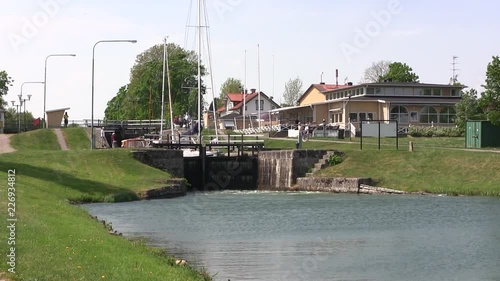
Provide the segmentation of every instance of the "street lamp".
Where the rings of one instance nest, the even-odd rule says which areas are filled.
[[[14,106],[15,106],[17,111],[18,117],[18,132],[19,134],[21,130],[20,127],[20,110],[23,104],[23,102],[20,97],[20,104],[15,104],[15,101],[11,101],[13,107]],[[20,96],[19,94],[18,96]]]
[[[23,91],[23,86],[26,84],[45,84],[45,82],[23,82],[21,85],[20,99],[21,97],[22,99]],[[28,97],[28,99],[24,99],[24,118],[25,132],[26,130],[26,101],[30,101],[30,99],[32,95],[27,95]],[[45,108],[44,111],[45,113]]]
[[[44,118],[43,122],[44,124],[44,128],[46,128],[46,92],[47,68],[47,62],[49,57],[53,57],[60,56],[58,57],[67,56],[75,57],[77,55],[75,54],[50,54],[52,55],[48,55],[45,59],[45,63],[44,80],[44,105],[43,110]]]
[[[93,47],[92,58],[92,73],[91,102],[91,149],[95,149],[94,123],[94,66],[95,50],[96,46],[100,43],[137,43],[137,40],[101,40],[97,42],[96,42]]]

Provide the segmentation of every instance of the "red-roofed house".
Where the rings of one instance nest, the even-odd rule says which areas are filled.
[[[251,89],[251,92],[245,95],[242,93],[231,93],[227,94],[222,101],[222,106],[216,111],[219,119],[219,128],[247,128],[252,126],[251,121],[256,122],[257,117],[259,110],[258,106],[259,96],[255,89]],[[260,98],[260,107],[261,119],[266,119],[265,117],[269,115],[269,111],[281,107],[271,98],[261,91]],[[243,127],[243,114],[245,114],[246,123]],[[207,120],[204,121],[208,124]]]

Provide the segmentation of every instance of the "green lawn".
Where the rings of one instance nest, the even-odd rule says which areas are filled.
[[[57,138],[54,131],[50,129],[45,129],[41,130],[30,131],[25,133],[12,135],[11,140],[11,145],[17,150],[61,150],[61,148],[57,141]]]
[[[360,151],[359,143],[315,141],[309,141],[303,144],[303,149],[334,149],[347,153],[342,164],[321,170],[316,176],[327,177],[369,177],[375,180],[378,186],[409,191],[424,191],[434,193],[443,193],[453,195],[489,195],[500,196],[500,174],[497,170],[500,163],[500,153],[469,151],[462,149],[453,149],[453,143],[458,143],[459,139],[437,138],[430,139],[418,138],[415,142],[415,152],[409,153],[407,145],[396,151],[395,146],[383,146],[379,152],[377,145],[371,145]],[[266,149],[291,149],[295,147],[295,140],[271,140],[266,141]],[[432,148],[441,146],[445,148]]]
[[[90,140],[85,129],[85,128],[76,127],[74,128],[63,128],[62,131],[63,133],[69,149],[72,150],[78,150],[89,149],[90,147]]]
[[[96,202],[107,202],[135,200],[137,191],[162,186],[161,182],[170,177],[168,174],[140,163],[132,158],[131,153],[126,150],[94,150],[50,151],[56,143],[55,138],[47,137],[51,130],[39,130],[29,133],[29,139],[35,139],[37,135],[55,143],[47,143],[43,146],[21,142],[16,145],[18,152],[1,155],[0,168],[1,177],[7,182],[7,171],[15,168],[16,208],[16,274],[6,275],[10,280],[45,280],[49,281],[90,280],[209,280],[208,276],[197,272],[188,267],[174,266],[175,260],[166,256],[164,252],[147,247],[140,242],[132,242],[122,237],[109,235],[103,224],[91,218],[84,209],[69,203],[73,201]],[[0,207],[5,215],[7,210],[7,200],[0,200]],[[1,237],[8,237],[7,227],[0,227]],[[8,249],[5,244],[0,249],[0,253],[5,259]],[[3,261],[0,265],[0,272],[7,272],[8,265]],[[7,195],[7,185],[2,183],[0,193]],[[20,134],[17,139],[22,139],[26,136]]]

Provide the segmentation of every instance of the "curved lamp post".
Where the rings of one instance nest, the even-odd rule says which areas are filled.
[[[52,55],[48,55],[45,59],[45,63],[44,80],[44,100],[43,115],[44,113],[43,127],[46,128],[46,97],[47,71],[47,64],[48,58],[58,56],[60,57],[65,56],[69,56],[74,57],[77,55],[75,54],[50,54]]]
[[[91,99],[91,149],[95,149],[94,123],[94,66],[95,50],[96,46],[100,43],[137,43],[137,40],[101,40],[97,42],[96,42],[93,47],[92,58],[92,83],[91,92],[92,90]]]

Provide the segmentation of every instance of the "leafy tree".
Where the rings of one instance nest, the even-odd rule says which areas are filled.
[[[302,91],[303,82],[302,81],[299,77],[294,78],[296,79],[290,79],[285,85],[285,90],[283,94],[284,100],[283,104],[287,106],[292,106],[297,104],[299,98]]]
[[[378,83],[383,82],[383,78],[388,74],[389,70],[389,66],[390,66],[392,62],[384,60],[382,60],[377,62],[373,62],[372,65],[365,70],[362,80],[363,83]]]
[[[470,89],[470,90],[462,92],[461,99],[455,106],[456,111],[456,115],[455,124],[461,129],[465,130],[467,120],[477,120],[484,119],[479,103],[478,95],[476,89]]]
[[[163,44],[159,44],[150,48],[137,56],[135,64],[131,69],[130,82],[127,86],[121,87],[115,97],[109,101],[106,110],[106,119],[139,119],[146,120],[150,118],[155,119],[161,118],[162,83],[163,77]],[[188,51],[173,43],[167,44],[171,83],[172,105],[173,115],[182,115],[187,113],[193,116],[197,115],[197,104],[198,100],[197,89],[197,55],[192,51]],[[168,119],[170,115],[168,105],[168,78],[165,74],[165,118]],[[202,80],[202,106],[204,105],[203,96],[205,92],[205,87]],[[201,70],[202,75],[205,75],[205,70],[202,65]]]
[[[8,76],[7,72],[2,70],[1,72],[0,70],[0,108],[4,109],[6,104],[7,106],[7,102],[5,100],[4,102],[3,96],[7,94],[9,89],[9,86],[12,86],[12,83],[15,81],[9,76]]]
[[[394,62],[389,65],[389,69],[387,73],[382,77],[382,81],[385,80],[392,80],[393,82],[410,83],[418,83],[419,81],[419,76],[414,73],[412,68],[405,63],[398,62]]]
[[[234,78],[229,78],[221,85],[220,94],[220,98],[223,98],[226,94],[231,93],[240,93],[243,89],[243,85],[241,81],[241,80]]]
[[[482,94],[480,104],[484,111],[488,120],[492,122],[492,124],[496,125],[500,125],[500,60],[499,56],[494,56],[491,62],[487,65],[486,80],[486,84],[482,86],[487,90]]]
[[[21,112],[19,115],[17,111],[16,112],[16,107],[8,107],[7,109],[6,107],[5,118],[5,128],[9,130],[11,132],[16,132],[18,131],[19,123],[18,123],[20,119],[21,123],[21,129],[23,132],[25,128],[30,129],[32,126],[34,118],[31,112],[25,112],[27,113]]]

